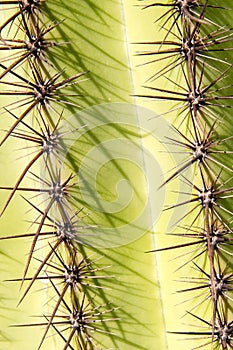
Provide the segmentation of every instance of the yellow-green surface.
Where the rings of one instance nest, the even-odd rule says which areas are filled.
[[[125,0],[119,1],[104,0],[98,1],[70,1],[48,0],[43,8],[47,17],[54,21],[65,20],[53,32],[56,40],[70,43],[51,50],[50,59],[58,69],[65,69],[64,76],[69,76],[81,71],[87,71],[86,78],[77,88],[73,87],[71,91],[81,92],[84,97],[72,98],[84,108],[103,103],[123,102],[132,103],[148,108],[158,114],[166,112],[169,107],[169,102],[148,101],[144,99],[134,99],[132,95],[146,92],[141,87],[151,74],[152,65],[137,66],[143,62],[142,58],[133,56],[139,49],[135,42],[161,39],[161,31],[154,21],[163,10],[141,10],[141,4],[150,1],[141,2]],[[183,285],[174,281],[193,274],[193,269],[189,268],[174,272],[186,258],[172,259],[184,252],[164,252],[157,254],[146,254],[145,252],[158,246],[163,247],[171,243],[171,239],[165,236],[173,211],[167,211],[162,214],[158,223],[140,238],[122,246],[110,249],[87,249],[87,253],[95,258],[102,256],[101,266],[111,266],[103,273],[112,277],[103,282],[105,289],[97,295],[95,302],[102,304],[108,301],[121,308],[115,313],[121,320],[108,324],[114,336],[96,334],[96,338],[103,344],[99,348],[127,350],[139,349],[184,350],[195,347],[195,341],[181,341],[182,336],[166,334],[166,330],[187,330],[187,324],[194,323],[192,318],[182,318],[186,310],[191,310],[193,301],[181,303],[190,297],[173,293]],[[37,349],[42,331],[38,328],[8,328],[9,324],[27,323],[31,322],[30,316],[36,316],[46,312],[46,304],[50,297],[44,285],[39,283],[35,285],[20,307],[15,308],[20,296],[18,283],[4,281],[1,285],[1,308],[0,328],[9,341],[1,343],[1,350],[25,349]],[[91,212],[92,207],[85,202],[86,208],[84,212],[89,214],[88,222],[109,226],[119,225],[120,220],[124,221],[136,215],[148,196],[147,177],[149,173],[128,160],[117,159],[109,161],[99,170],[96,191],[105,202],[114,203],[118,198],[121,188],[118,183],[125,177],[130,184],[135,195],[128,206],[118,212],[113,221],[109,220],[109,216]],[[0,249],[10,257],[1,256],[1,280],[20,277],[22,274],[30,242],[23,239],[18,239],[2,243]],[[7,235],[20,233],[30,229],[30,223],[23,220],[34,221],[38,214],[28,210],[28,206],[17,194],[1,220],[1,235]],[[83,154],[87,154],[96,144],[124,136],[127,142],[133,142],[139,131],[133,127],[124,125],[122,130],[111,128],[115,124],[85,133],[74,146],[83,145],[88,142],[74,158],[77,163],[81,162]],[[23,169],[23,162],[27,163],[26,157],[16,161],[19,152],[13,151],[18,148],[12,139],[1,148],[1,165],[6,171],[0,173],[1,184],[10,185],[15,183],[19,166]],[[148,152],[153,162],[157,162],[165,173],[174,166],[173,155],[168,154],[165,146],[158,141],[156,131],[136,141]],[[182,185],[176,181],[164,188],[166,198],[165,206],[178,201],[177,193]],[[53,335],[44,342],[44,349],[62,349],[62,344]],[[225,135],[231,125],[229,109],[221,132]],[[1,128],[6,129],[13,121],[5,115],[1,120]],[[156,121],[143,120],[148,131],[156,128]],[[68,120],[78,110],[71,108],[63,113]],[[150,173],[156,189],[161,182],[157,173],[154,177]],[[156,203],[152,199],[151,208],[152,223]],[[168,87],[170,83],[161,78],[158,84]],[[175,113],[165,116],[169,122],[175,120]],[[42,242],[37,257],[44,255]],[[182,217],[182,209],[175,212],[177,218]],[[5,98],[1,102],[1,106],[6,105]],[[82,203],[77,200],[79,210]],[[0,200],[4,203],[5,194]],[[158,68],[154,64],[153,71]],[[91,296],[96,293],[92,289]],[[199,308],[206,309],[206,305]]]
[[[77,100],[83,106],[109,102],[133,102],[132,96],[134,85],[129,57],[129,41],[126,22],[127,10],[125,4],[117,1],[103,1],[96,3],[85,1],[80,2],[78,7],[73,3],[65,3],[58,1],[48,1],[45,7],[45,11],[52,20],[66,20],[54,31],[56,39],[63,41],[69,41],[69,44],[58,48],[51,57],[54,65],[60,69],[65,68],[65,75],[69,76],[81,71],[88,71],[87,78],[80,86],[85,98]],[[116,314],[121,320],[108,325],[115,336],[109,336],[96,334],[95,338],[104,344],[99,348],[134,349],[151,349],[155,346],[166,349],[163,314],[157,272],[156,260],[153,254],[144,254],[152,247],[152,235],[148,233],[139,239],[126,245],[117,248],[98,251],[91,249],[89,253],[95,257],[104,256],[101,260],[101,266],[111,266],[106,273],[114,277],[103,282],[110,289],[104,289],[100,296],[98,291],[91,291],[92,295],[98,294],[95,298],[95,304],[102,304],[107,301],[120,308]],[[42,332],[39,328],[8,328],[9,324],[31,323],[31,316],[36,316],[46,312],[46,307],[42,308],[48,301],[50,297],[42,283],[37,283],[22,304],[16,310],[16,305],[20,295],[18,283],[12,283],[4,282],[2,290],[4,295],[2,306],[5,310],[1,318],[1,328],[10,341],[2,343],[3,349],[21,349],[26,347],[33,350],[38,345]],[[141,168],[138,174],[131,174],[136,166],[125,160],[110,164],[107,171],[114,172],[116,165],[119,171],[106,180],[106,171],[103,175],[103,183],[99,182],[98,191],[106,192],[106,185],[109,192],[104,199],[111,202],[117,194],[117,185],[122,177],[122,173],[126,172],[133,189],[137,194],[139,202],[145,201],[146,190],[145,175]],[[2,219],[1,228],[4,235],[24,232],[29,229],[30,223],[22,223],[22,218],[31,221],[35,220],[37,215],[31,210],[25,215],[28,207],[17,194]],[[3,267],[2,279],[21,277],[29,246],[28,240],[18,239],[2,243],[2,250],[20,262],[3,257]],[[25,158],[13,163],[11,159],[17,156],[12,150],[17,147],[12,140],[7,142],[2,149],[2,156],[11,175],[7,175],[1,179],[2,183],[10,185],[16,181],[19,164],[22,169]],[[58,337],[49,337],[44,346],[45,350],[63,346],[58,342]],[[103,131],[99,128],[95,137],[105,139],[108,133],[108,129]],[[137,204],[132,202],[128,210],[139,211]],[[65,119],[77,110],[71,108],[70,111],[65,111]],[[111,138],[119,139],[119,132],[115,131]],[[37,256],[43,255],[43,241],[40,249]],[[123,214],[122,220],[130,220],[126,216],[127,212]],[[6,158],[6,152],[10,153],[12,158]],[[12,122],[6,118],[3,124]],[[16,208],[20,204],[20,213]]]

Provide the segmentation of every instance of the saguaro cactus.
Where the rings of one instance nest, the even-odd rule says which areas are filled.
[[[215,1],[106,1],[83,0],[78,2],[43,1],[1,1],[0,90],[2,136],[1,141],[3,171],[1,175],[1,256],[3,269],[2,306],[2,344],[4,349],[81,349],[158,349],[217,348],[225,350],[232,348],[232,230],[231,226],[232,168],[230,157],[232,150],[231,120],[232,94],[231,71],[232,3]]]

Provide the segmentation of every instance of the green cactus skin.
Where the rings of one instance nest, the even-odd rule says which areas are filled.
[[[231,232],[225,236],[230,240],[222,242],[213,253],[211,231],[218,214],[226,231],[231,228],[232,167],[230,158],[232,149],[231,116],[231,36],[232,4],[227,0],[223,5],[216,1],[189,2],[173,27],[172,18],[166,24],[177,36],[160,27],[166,17],[162,17],[174,2],[168,0],[161,3],[139,0],[134,7],[131,1],[98,1],[84,0],[79,3],[48,0],[40,3],[41,13],[35,7],[29,16],[26,2],[22,2],[19,13],[17,0],[13,5],[0,3],[2,16],[1,24],[2,47],[16,44],[15,37],[25,41],[22,28],[28,25],[28,31],[49,28],[45,38],[49,41],[44,60],[34,59],[42,74],[47,78],[59,72],[58,81],[75,84],[61,88],[63,102],[53,105],[57,113],[38,103],[41,116],[35,108],[12,127],[16,117],[21,118],[26,106],[10,105],[26,97],[15,96],[13,91],[24,88],[8,84],[29,79],[31,67],[26,58],[5,60],[7,50],[1,49],[1,78],[2,86],[0,100],[2,109],[1,128],[2,151],[1,163],[6,171],[1,173],[1,208],[3,208],[18,179],[31,160],[30,146],[36,142],[32,137],[48,124],[50,132],[55,128],[60,116],[67,121],[70,116],[89,107],[106,103],[125,102],[146,107],[165,118],[180,131],[179,140],[182,135],[191,140],[196,129],[200,141],[210,135],[212,158],[206,161],[211,168],[197,166],[201,156],[194,162],[193,176],[185,170],[174,172],[168,171],[175,166],[172,154],[174,145],[169,146],[170,155],[157,151],[163,147],[150,134],[141,139],[127,123],[119,128],[98,128],[82,137],[77,133],[78,140],[68,156],[61,174],[63,187],[59,183],[56,154],[46,164],[41,154],[29,170],[35,175],[29,174],[21,181],[1,219],[1,246],[2,280],[26,278],[19,294],[20,281],[4,282],[1,291],[1,311],[2,348],[11,350],[16,348],[43,349],[152,349],[190,349],[206,344],[203,348],[227,350],[232,348],[231,309]],[[119,137],[120,133],[127,135],[127,142],[143,145],[161,165],[165,174],[164,179],[170,179],[160,191],[166,191],[166,208],[155,227],[133,242],[114,248],[89,247],[71,239],[41,239],[45,229],[73,217],[75,210],[83,232],[90,232],[93,225],[108,225],[111,218],[113,227],[121,220],[136,215],[139,202],[145,200],[147,186],[143,177],[132,164],[116,160],[101,170],[97,188],[104,200],[112,202],[118,197],[116,187],[125,173],[135,193],[139,193],[139,201],[116,217],[97,213],[80,196],[79,177],[69,178],[71,172],[77,172],[84,152],[92,148],[96,143]],[[151,42],[157,42],[153,50],[162,52],[168,40],[180,40],[184,34],[188,36],[196,25],[202,37],[211,33],[210,46],[219,50],[209,52],[205,62],[200,56],[176,68],[169,69],[169,59],[147,64],[154,56],[144,54],[151,50]],[[220,106],[211,106],[201,114],[192,104],[193,120],[187,106],[185,122],[181,123],[185,113],[178,115],[176,108],[170,113],[166,113],[181,103],[187,103],[187,96],[182,95],[183,101],[172,101],[171,94],[187,90],[187,82],[193,79],[202,87],[213,83],[206,93],[207,98],[218,96],[214,101]],[[83,266],[89,278],[72,284],[58,283],[62,277],[52,279],[62,261],[64,265]],[[100,331],[86,333],[86,328],[77,328],[77,314],[84,309],[83,324],[91,319],[90,327],[100,327]],[[210,194],[219,206],[205,196],[205,209],[200,196],[204,182],[207,187],[212,183],[216,191]],[[190,239],[180,226],[191,227],[192,242],[206,234],[204,243],[189,245]],[[221,272],[227,274],[224,285],[217,296],[213,294],[220,286],[214,278]],[[58,317],[65,314],[71,317],[63,325],[70,328],[63,335],[62,328],[56,324]],[[32,260],[27,270],[28,252],[34,238],[28,237],[30,232],[34,233],[35,249],[31,250]],[[182,217],[185,211],[191,210],[197,204],[203,206],[200,216],[195,220],[199,207],[189,215]],[[177,224],[172,236],[168,235],[167,224],[171,221]],[[157,80],[149,79],[161,69],[163,74]],[[189,205],[176,205],[191,198],[196,200]],[[25,238],[3,239],[8,236],[15,236],[26,233]],[[15,13],[16,18],[11,28],[7,21]],[[46,190],[52,203],[50,208],[46,199]],[[12,130],[11,135],[5,141],[6,130]],[[41,178],[42,167],[46,169],[45,178]],[[188,153],[187,162],[195,153]],[[155,187],[161,184],[156,176]],[[55,223],[49,219],[53,212]],[[38,197],[33,199],[32,188]],[[38,196],[38,188],[45,194]],[[20,31],[16,29],[21,18]],[[36,280],[26,281],[32,275]],[[58,186],[51,186],[52,179]],[[220,33],[216,40],[215,30]],[[85,231],[83,226],[92,225]],[[216,44],[222,37],[222,44]],[[221,183],[226,190],[222,192]],[[36,231],[39,239],[35,240]],[[16,162],[19,153],[21,158]],[[14,150],[24,148],[19,152]]]

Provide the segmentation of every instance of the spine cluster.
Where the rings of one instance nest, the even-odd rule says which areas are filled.
[[[94,349],[98,347],[95,340],[95,332],[110,333],[105,322],[115,320],[111,313],[116,309],[108,305],[96,305],[95,295],[101,288],[99,281],[104,278],[101,271],[106,268],[98,266],[97,260],[87,257],[83,244],[82,228],[87,226],[83,223],[82,209],[74,209],[74,195],[78,180],[76,174],[67,174],[67,169],[64,165],[64,158],[66,154],[66,139],[69,133],[60,131],[60,125],[66,116],[66,109],[69,105],[80,109],[80,105],[72,100],[73,95],[66,91],[74,84],[78,87],[85,72],[78,72],[75,76],[63,78],[63,72],[57,71],[49,59],[50,54],[66,43],[58,43],[51,39],[50,33],[61,23],[47,24],[43,12],[46,7],[45,0],[0,1],[1,12],[5,19],[0,25],[0,50],[1,54],[0,67],[0,95],[10,102],[4,105],[4,112],[1,117],[11,116],[12,123],[0,142],[2,148],[12,137],[19,149],[25,149],[25,141],[29,160],[25,168],[21,169],[15,184],[1,186],[1,191],[7,193],[7,199],[1,211],[2,216],[15,197],[16,193],[20,193],[23,200],[34,214],[34,219],[30,231],[20,235],[2,236],[0,240],[12,240],[16,243],[16,238],[26,238],[30,245],[22,278],[18,279],[24,289],[19,304],[27,298],[29,292],[34,284],[40,284],[42,279],[47,287],[50,301],[49,311],[41,310],[41,321],[34,324],[26,324],[17,326],[38,326],[44,330],[37,348],[46,348],[46,338],[51,331],[56,334],[62,349]],[[28,179],[34,179],[35,186],[28,186]],[[43,259],[38,252],[42,245],[44,253]],[[79,101],[78,94],[74,100]]]
[[[197,348],[221,349],[225,350],[233,348],[232,289],[233,291],[232,248],[233,233],[231,225],[233,188],[231,184],[232,174],[231,147],[232,129],[225,127],[232,113],[232,98],[230,78],[232,71],[228,53],[231,52],[232,29],[217,19],[226,18],[228,10],[221,1],[181,0],[169,0],[150,4],[144,7],[156,12],[163,8],[163,13],[158,19],[164,34],[162,40],[139,43],[148,48],[137,53],[144,57],[152,72],[146,87],[149,92],[141,96],[154,100],[174,102],[171,112],[177,116],[174,128],[177,138],[169,140],[177,150],[187,155],[182,164],[177,164],[177,169],[172,171],[163,185],[178,178],[190,187],[190,192],[185,194],[188,199],[167,208],[184,207],[185,214],[178,221],[179,229],[172,235],[180,238],[180,244],[172,245],[154,251],[170,250],[175,252],[182,250],[182,259],[187,259],[181,266],[192,265],[196,274],[186,279],[187,286],[182,288],[182,296],[189,294],[193,299],[192,309],[186,311],[193,320],[194,328],[190,330],[186,329],[174,333],[183,334],[192,339],[200,339]],[[162,79],[169,82],[171,88],[165,89],[155,84]],[[187,170],[193,168],[194,176],[190,179]],[[159,62],[159,68],[155,71],[152,67]],[[200,309],[209,311],[200,315]]]

